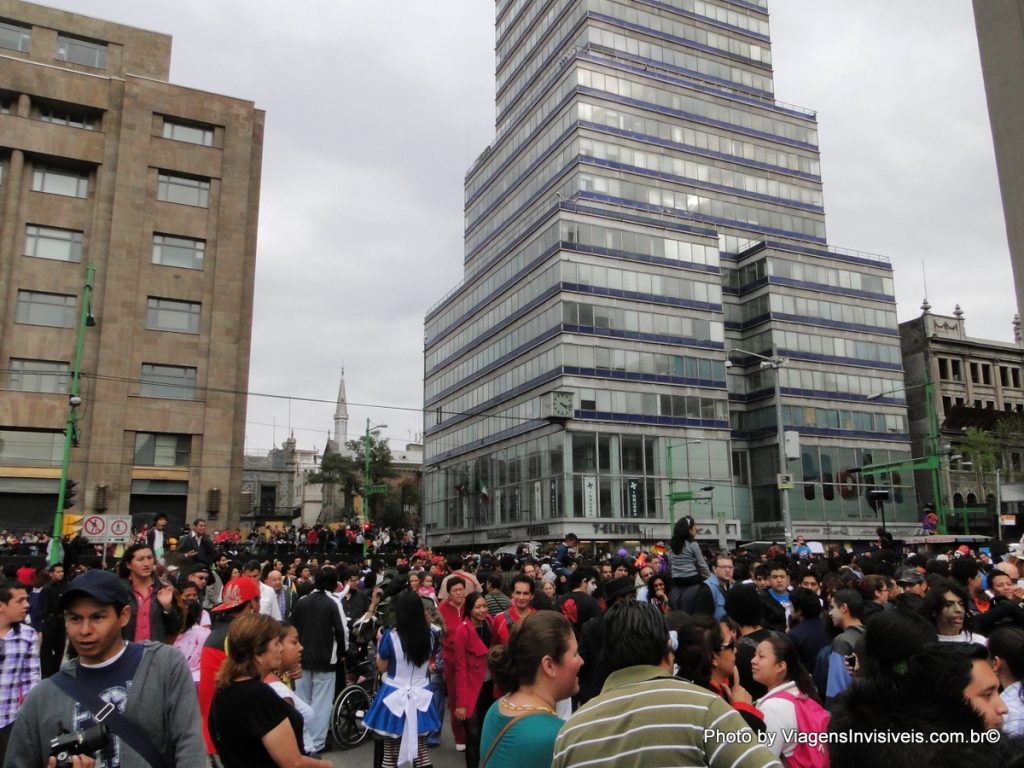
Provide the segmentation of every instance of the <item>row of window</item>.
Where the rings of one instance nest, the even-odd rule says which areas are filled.
[[[105,43],[72,36],[65,33],[58,33],[57,38],[56,60],[79,64],[99,69],[105,68],[107,59],[107,47]],[[0,47],[21,52],[29,52],[31,45],[31,27],[0,20]]]
[[[25,256],[77,263],[82,261],[84,236],[83,231],[30,224],[26,228],[25,243],[23,252]],[[203,269],[206,245],[204,240],[154,233],[153,238],[152,263],[156,264],[201,270]]]
[[[965,407],[967,403],[964,397],[943,395],[941,399],[942,400],[943,414],[948,414],[955,407]],[[1024,413],[1024,403],[1017,403],[1003,402],[1003,411],[1009,413]],[[996,405],[995,401],[976,399],[973,401],[972,408],[981,409],[995,410]]]
[[[556,27],[552,28],[547,25],[535,27],[530,37],[516,45],[497,68],[495,78],[498,109],[498,114],[502,113],[521,96],[523,90],[538,82],[538,73],[545,68],[552,57],[580,45],[581,41],[579,37],[571,44],[567,36],[578,24],[585,14],[586,10],[585,4],[579,3],[574,5]],[[513,80],[520,84],[520,88],[505,90]],[[547,21],[553,21],[556,14],[552,14]],[[540,48],[536,45],[546,38]]]
[[[41,393],[64,393],[68,391],[70,376],[70,364],[63,361],[55,361],[11,358],[7,381],[7,389],[14,391]],[[193,367],[142,363],[138,392],[138,396],[169,399],[192,400],[196,398],[197,369]]]
[[[690,160],[683,156],[654,151],[646,151],[621,144],[581,138],[579,145],[579,154],[629,167],[624,170],[644,170],[673,177],[665,180],[683,184],[709,184],[740,192],[821,208],[823,201],[820,185],[807,186],[803,184],[774,180],[762,173],[758,175],[740,172]]]
[[[594,103],[580,102],[577,106],[579,120],[633,134],[637,138],[672,143],[682,150],[695,150],[728,157],[740,162],[746,161],[787,171],[796,171],[811,176],[820,176],[820,162],[816,156],[789,151],[787,147],[745,140],[697,128],[688,127],[680,122],[662,120],[637,114],[627,109],[617,109]]]
[[[63,456],[64,432],[24,430],[0,428],[0,466],[48,465],[55,466],[61,463]],[[191,435],[139,432],[134,435],[134,466],[171,467],[186,467],[190,466]]]
[[[501,260],[501,265],[487,277],[469,290],[463,292],[459,299],[448,304],[445,309],[432,317],[428,314],[428,319],[425,325],[425,344],[428,348],[433,341],[444,334],[452,326],[460,323],[483,302],[487,300],[510,281],[522,279],[531,267],[534,261],[559,241],[559,224],[555,223],[541,231],[527,243],[519,247],[514,254],[506,254]],[[453,291],[454,294],[474,276],[465,278],[462,284]],[[428,362],[427,369],[435,363]]]
[[[741,293],[769,276],[809,283],[824,287],[869,292],[889,296],[894,295],[894,284],[892,278],[874,274],[845,269],[841,269],[772,257],[753,260],[736,269],[722,267],[723,284]]]
[[[853,395],[864,397],[885,392],[887,398],[904,402],[906,394],[902,391],[893,391],[903,385],[902,379],[884,378],[872,376],[863,376],[829,371],[801,369],[790,366],[782,366],[778,371],[780,378],[780,387],[788,390],[792,389],[834,394]],[[730,376],[728,380],[730,393],[742,394],[770,391],[773,387],[775,372],[769,371],[753,370],[744,376]]]
[[[666,86],[656,87],[646,82],[637,82],[629,79],[624,73],[613,74],[579,68],[577,76],[579,85],[599,92],[617,95],[635,103],[639,102],[657,107],[656,112],[674,111],[677,117],[690,117],[786,139],[813,147],[817,146],[818,136],[814,123],[783,120],[774,115],[762,114],[749,106],[733,107],[713,101],[713,97],[674,90]]]
[[[661,230],[654,234],[583,222],[567,221],[561,223],[561,239],[564,244],[590,247],[628,257],[652,257],[686,265],[718,267],[720,263],[718,247],[685,240],[685,236]]]
[[[659,416],[707,421],[726,421],[729,417],[729,409],[727,400],[706,395],[681,395],[599,389],[581,388],[578,393],[580,410],[601,413],[610,413],[652,417]]]
[[[706,54],[699,55],[683,50],[645,42],[632,36],[635,32],[628,34],[590,27],[587,31],[587,39],[590,45],[623,54],[643,64],[651,62],[688,76],[697,75],[736,87],[746,88],[770,96],[773,91],[773,82],[771,77],[738,66],[734,66],[708,58]]]
[[[626,180],[623,173],[602,168],[602,175],[582,173],[575,177],[581,191],[611,198],[611,202],[677,212],[682,215],[698,218],[707,217],[746,229],[771,230],[785,234],[803,236],[824,240],[825,226],[822,216],[807,217],[735,202],[730,199],[713,198],[696,194],[691,190],[648,185]]]
[[[437,419],[435,424],[440,425],[463,420],[464,415],[481,407],[508,400],[516,396],[515,390],[526,383],[534,381],[543,375],[554,373],[559,369],[557,348],[549,348],[546,350],[520,359],[519,364],[509,368],[455,397],[444,401],[439,405],[430,404]]]
[[[732,35],[709,31],[692,23],[678,21],[666,15],[657,15],[646,11],[632,3],[613,2],[612,0],[591,0],[588,4],[591,10],[614,18],[631,25],[638,26],[657,34],[673,37],[766,65],[771,64],[771,53],[769,47],[739,39]]]
[[[473,321],[438,345],[430,347],[425,358],[425,369],[429,371],[445,361],[462,353],[467,348],[472,347],[479,343],[481,335],[487,334],[545,292],[558,285],[561,271],[559,264],[555,263],[542,271],[523,285],[486,311],[473,315]]]
[[[637,373],[643,375],[681,378],[693,381],[726,383],[724,360],[656,352],[643,352],[638,350],[569,344],[560,346],[565,367],[595,370],[601,375],[617,372]]]
[[[592,328],[594,333],[600,335],[609,331],[630,334],[658,335],[666,343],[720,343],[724,341],[724,327],[721,321],[682,316],[677,312],[668,313],[639,311],[582,302],[565,301],[562,305],[564,323],[585,328]]]
[[[671,276],[569,261],[563,261],[562,278],[565,282],[630,294],[631,299],[636,293],[645,300],[656,301],[660,298],[697,302],[714,305],[722,305],[722,291],[716,275],[706,273],[687,273],[682,277]],[[716,282],[695,279],[696,274]]]
[[[15,323],[53,327],[74,327],[76,319],[77,296],[26,290],[18,290],[15,311]],[[147,297],[146,329],[197,334],[200,329],[201,303],[153,297]]]
[[[783,422],[786,427],[799,427],[883,434],[893,434],[904,435],[908,434],[907,416],[898,414],[835,409],[818,408],[811,406],[801,406],[783,405]],[[736,411],[731,414],[732,429],[741,432],[754,432],[776,427],[775,407],[774,406],[748,411]]]
[[[87,198],[89,194],[90,171],[42,165],[37,165],[33,167],[32,191],[78,198]],[[209,208],[210,180],[183,176],[162,171],[158,174],[157,191],[157,200],[204,208]]]
[[[427,376],[424,388],[425,402],[429,404],[440,394],[469,380],[486,367],[530,345],[547,331],[558,326],[560,314],[557,306],[552,306],[544,312],[527,317],[504,331],[500,337],[492,339],[465,360],[435,376]]]
[[[961,360],[953,358],[938,357],[939,379],[946,381],[963,381]],[[990,363],[978,362],[968,362],[968,368],[972,384],[993,385],[993,367]],[[999,383],[1001,387],[1021,389],[1021,370],[1014,366],[998,365]]]
[[[896,311],[871,308],[860,303],[856,304],[840,303],[797,296],[772,293],[770,299],[772,314],[780,313],[802,317],[891,330],[895,331],[897,327]]]
[[[777,329],[762,333],[744,340],[744,347],[756,352],[771,354],[773,340],[778,346],[779,353],[804,353],[834,359],[853,360],[862,361],[867,364],[878,363],[902,366],[902,355],[900,345],[849,338],[813,334],[806,331],[788,331]]]

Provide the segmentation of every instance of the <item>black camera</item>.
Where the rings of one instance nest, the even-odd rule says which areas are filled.
[[[109,744],[109,730],[104,724],[97,724],[83,730],[64,733],[51,740],[50,745],[50,756],[56,758],[56,768],[70,768],[74,755],[91,755]]]

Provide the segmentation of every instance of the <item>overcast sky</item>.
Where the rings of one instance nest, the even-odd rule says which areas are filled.
[[[494,5],[488,0],[297,0],[288,4],[264,0],[54,0],[48,5],[173,35],[172,83],[253,100],[266,114],[250,391],[331,401],[320,404],[253,396],[249,402],[246,450],[261,453],[285,439],[289,423],[301,448],[323,448],[331,423],[340,370],[345,365],[351,437],[363,431],[368,417],[397,448],[421,431],[423,319],[426,311],[460,281],[462,273],[463,180],[466,169],[494,137]],[[960,303],[971,336],[1011,341],[1012,280],[970,0],[895,3],[890,0],[770,0],[776,99],[817,110],[829,244],[887,255],[894,263],[899,321],[917,317],[924,292],[923,260],[933,312],[949,314]]]

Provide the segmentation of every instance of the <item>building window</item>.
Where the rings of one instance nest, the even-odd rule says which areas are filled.
[[[955,359],[950,361],[951,369],[951,376],[954,381],[962,381],[962,377],[961,362]]]
[[[980,383],[979,368],[977,363],[971,362],[969,365],[970,376],[971,382],[976,384]]]
[[[38,115],[40,120],[44,122],[88,130],[96,130],[97,122],[95,116],[64,105],[40,105]]]
[[[1011,375],[1012,387],[1019,389],[1021,385],[1020,380],[1020,369],[1016,368],[1011,368],[1010,371]]]
[[[147,301],[146,329],[188,333],[199,333],[199,328],[201,304],[200,303],[149,297]]]
[[[8,380],[9,388],[16,391],[46,393],[62,393],[68,391],[70,378],[70,364],[66,362],[12,358],[10,362],[10,372]]]
[[[153,241],[152,263],[160,265],[202,270],[204,262],[206,244],[204,240],[159,234],[154,234]]]
[[[78,262],[82,260],[83,235],[81,231],[35,225],[27,225],[25,242],[24,255],[33,257],[72,262]]]
[[[163,138],[206,146],[213,146],[214,131],[213,127],[195,123],[190,123],[164,117],[162,132]]]
[[[56,59],[100,69],[106,68],[107,52],[106,44],[69,36],[65,34],[58,34]]]
[[[75,322],[75,315],[76,297],[72,295],[54,294],[23,290],[18,290],[15,314],[15,322],[19,323],[37,325],[57,327],[72,327]]]
[[[157,199],[163,201],[198,207],[209,208],[210,180],[197,179],[161,172],[158,177]]]
[[[1006,366],[999,366],[999,372],[1000,386],[1004,388],[1010,387],[1009,386],[1010,379],[1009,374],[1009,368]]]
[[[948,415],[952,408],[952,396],[943,395],[942,400],[943,415]]]
[[[38,166],[33,169],[32,191],[72,197],[84,198],[88,197],[88,173],[44,166]]]
[[[183,399],[188,400],[195,399],[196,369],[189,367],[160,365],[143,363],[139,391],[139,396],[169,399]]]
[[[948,361],[944,358],[939,357],[938,360],[938,364],[939,376],[940,380],[948,380],[949,376],[949,370]]]
[[[31,28],[4,21],[0,21],[0,48],[8,49],[23,52],[29,52],[31,36]]]
[[[0,429],[0,465],[41,465],[60,466],[63,457],[64,435],[62,431],[43,431]]]
[[[981,364],[980,368],[982,379],[982,383],[986,385],[991,385],[992,383],[991,366],[988,364]]]
[[[190,457],[191,435],[183,435],[147,433],[136,433],[134,463],[137,466],[176,467],[188,467],[190,463]]]

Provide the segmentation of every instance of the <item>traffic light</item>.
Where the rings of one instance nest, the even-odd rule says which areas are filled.
[[[65,510],[74,507],[76,504],[75,500],[76,492],[75,488],[79,483],[69,478],[65,480],[64,488],[63,507]]]
[[[83,515],[67,514],[63,516],[62,525],[62,535],[74,537],[80,533],[82,526]]]

